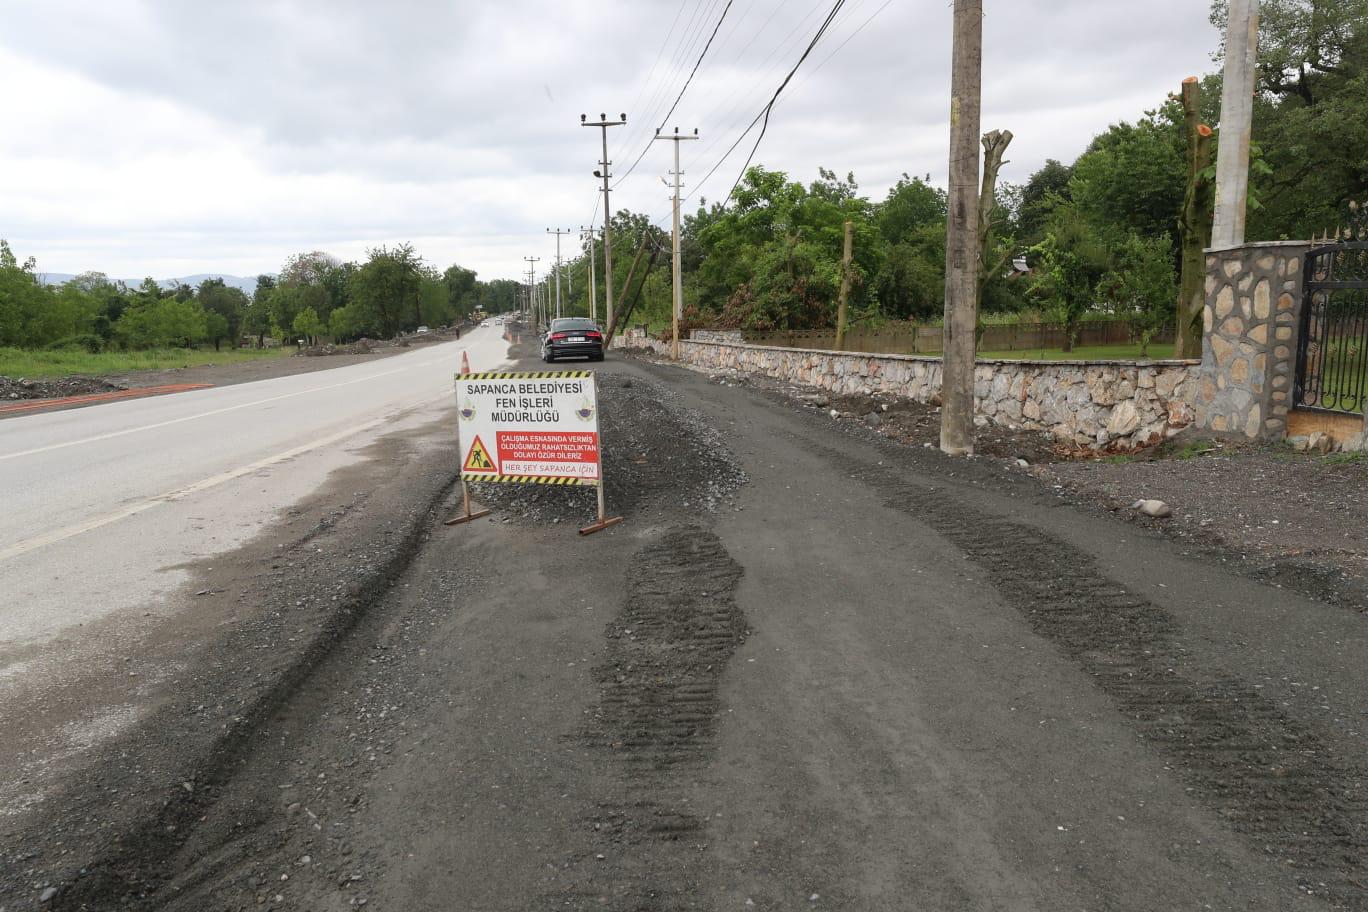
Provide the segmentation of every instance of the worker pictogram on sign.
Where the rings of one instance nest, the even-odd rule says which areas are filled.
[[[477,434],[467,456],[462,471],[468,473],[487,472],[493,474],[497,474],[497,469],[490,455],[481,438]]]

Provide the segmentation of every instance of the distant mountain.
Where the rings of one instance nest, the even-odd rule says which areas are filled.
[[[181,277],[157,280],[163,288],[170,288],[183,283],[197,288],[205,279],[221,278],[227,286],[239,288],[249,295],[254,293],[257,283],[256,277],[246,277],[223,274],[197,274]],[[75,274],[46,272],[40,272],[39,277],[45,284],[60,285],[75,277]],[[142,283],[143,279],[113,279],[113,281],[123,281],[129,288],[135,288]]]

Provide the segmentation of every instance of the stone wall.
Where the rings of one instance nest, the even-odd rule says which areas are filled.
[[[1129,450],[1158,443],[1194,422],[1198,361],[1104,362],[979,361],[976,368],[975,398],[978,423],[1049,432],[1064,445],[1092,449]],[[712,373],[731,371],[751,373],[843,394],[894,394],[921,402],[940,404],[941,359],[919,356],[832,352],[689,340],[680,344],[683,365]],[[668,358],[669,344],[630,334],[615,341],[618,347],[648,349]]]
[[[1302,267],[1309,245],[1301,242],[1272,242],[1208,251],[1204,323],[1205,333],[1197,405],[1197,425],[1213,432],[1252,439],[1279,440],[1286,434],[1288,412],[1291,406],[1303,281]]]

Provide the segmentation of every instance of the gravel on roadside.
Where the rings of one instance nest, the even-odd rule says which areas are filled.
[[[660,513],[681,507],[712,513],[726,506],[746,477],[730,455],[720,434],[700,415],[680,404],[678,393],[663,384],[597,370],[596,375],[600,399],[602,451],[606,504],[610,515]],[[471,482],[472,499],[499,512],[501,520],[539,525],[563,523],[586,525],[596,517],[596,490],[590,486],[545,486]]]
[[[128,386],[101,378],[74,375],[66,377],[33,380],[0,376],[0,400],[39,400],[117,391],[124,390]]]

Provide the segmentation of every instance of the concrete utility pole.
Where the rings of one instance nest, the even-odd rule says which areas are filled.
[[[942,407],[940,449],[949,455],[965,455],[973,453],[976,296],[978,271],[978,222],[979,158],[982,63],[983,0],[954,0],[954,21],[948,211],[946,253],[947,257],[942,368]]]
[[[589,241],[589,252],[588,256],[589,270],[589,296],[590,300],[589,315],[592,321],[597,322],[596,315],[596,285],[595,270],[596,248],[594,231],[591,227],[587,229],[581,226],[581,239]]]
[[[673,359],[678,360],[680,356],[680,330],[679,323],[682,317],[683,302],[680,239],[680,201],[681,179],[679,141],[698,139],[698,129],[694,129],[693,135],[680,135],[676,126],[672,135],[661,136],[658,130],[654,139],[672,141],[674,145],[673,198],[672,265],[673,273],[672,342],[671,350]]]
[[[613,277],[611,253],[611,221],[612,211],[609,203],[610,185],[610,161],[608,157],[606,138],[607,128],[626,124],[626,113],[621,113],[616,121],[607,120],[606,115],[601,113],[599,122],[587,122],[586,115],[581,114],[581,126],[600,127],[602,136],[602,151],[601,170],[594,171],[594,176],[602,178],[604,223],[603,228],[605,256],[606,322],[611,324],[613,316]]]
[[[560,250],[560,239],[562,235],[567,235],[573,233],[568,229],[556,229],[548,228],[547,232],[556,235],[556,253],[555,270],[556,296],[555,313],[557,318],[563,317],[561,295],[561,280],[562,262]]]
[[[1249,160],[1256,71],[1259,12],[1259,0],[1230,0],[1225,55],[1219,141],[1217,150],[1216,195],[1211,243],[1213,247],[1229,247],[1244,244],[1247,203]]]
[[[532,323],[534,331],[538,328],[539,321],[537,296],[536,291],[537,287],[536,282],[536,263],[540,261],[540,257],[523,257],[529,264],[529,301],[532,317]]]

